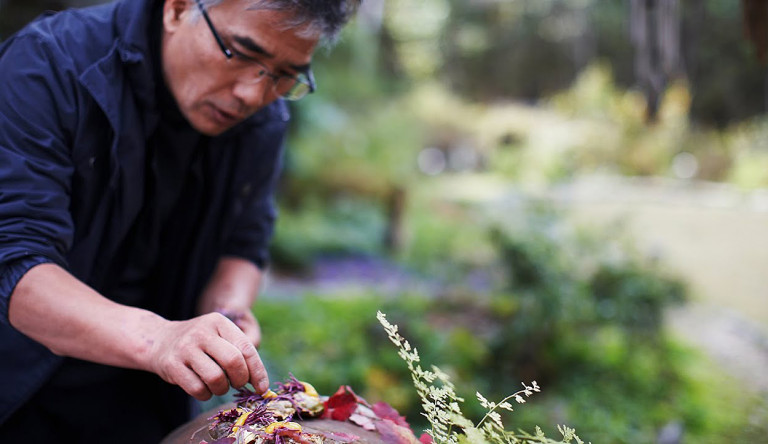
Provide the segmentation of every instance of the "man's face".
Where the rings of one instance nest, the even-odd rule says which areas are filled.
[[[163,16],[162,61],[165,80],[182,113],[194,128],[204,134],[213,136],[221,134],[279,97],[275,91],[273,77],[265,76],[255,84],[253,79],[260,68],[258,64],[243,57],[259,61],[273,76],[294,75],[304,68],[308,68],[318,38],[300,35],[303,29],[286,29],[284,22],[288,16],[285,12],[261,9],[247,10],[247,0],[227,0],[207,10],[211,20],[226,45],[236,56],[231,59],[226,58],[203,18],[189,20],[198,6],[192,0],[165,0]]]

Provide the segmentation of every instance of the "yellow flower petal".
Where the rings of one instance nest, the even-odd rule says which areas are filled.
[[[310,384],[306,382],[300,381],[304,388],[305,393],[306,393],[311,396],[315,397],[319,397],[319,395],[315,388]]]

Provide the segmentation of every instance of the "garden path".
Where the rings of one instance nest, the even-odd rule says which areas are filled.
[[[638,179],[593,177],[551,191],[553,199],[571,209],[576,221],[597,224],[620,220],[644,252],[656,258],[689,283],[692,300],[689,304],[669,311],[667,318],[670,330],[678,337],[700,349],[732,376],[745,382],[749,391],[758,391],[768,396],[768,271],[768,190],[743,192],[726,184],[658,179]]]

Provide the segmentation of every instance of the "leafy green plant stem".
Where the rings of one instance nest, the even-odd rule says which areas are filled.
[[[488,412],[485,415],[475,426],[476,428],[480,428],[484,421],[490,417],[492,412],[494,412],[498,408],[509,405],[508,400],[515,398],[519,403],[523,403],[524,399],[520,395],[525,394],[529,397],[532,391],[539,391],[539,388],[535,380],[532,382],[533,387],[529,387],[524,385],[524,389],[507,396],[498,403],[489,408]],[[478,397],[481,397],[480,393],[477,393]]]
[[[463,413],[459,405],[464,400],[456,395],[453,384],[448,375],[435,366],[429,371],[423,370],[419,364],[420,358],[417,351],[399,334],[397,325],[389,323],[382,311],[377,311],[377,318],[386,331],[389,338],[398,348],[398,354],[406,363],[411,374],[414,385],[422,402],[423,414],[431,424],[431,429],[426,431],[436,444],[454,444],[470,442],[474,444],[514,444],[524,442],[553,443],[568,443],[574,440],[579,444],[583,443],[572,428],[564,426],[557,428],[563,436],[563,441],[549,440],[537,426],[535,436],[524,432],[519,434],[506,430],[502,422],[501,415],[495,410],[499,408],[513,412],[512,405],[507,401],[514,398],[520,404],[525,403],[525,398],[540,390],[535,380],[530,386],[523,384],[524,389],[506,397],[499,403],[490,402],[480,393],[476,392],[477,399],[487,411],[484,417],[475,426]],[[454,430],[454,425],[461,429],[463,433]],[[436,380],[440,381],[440,386],[433,385]],[[491,420],[483,424],[487,419]]]

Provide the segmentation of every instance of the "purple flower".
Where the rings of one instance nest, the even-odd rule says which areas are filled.
[[[302,392],[306,391],[304,384],[296,378],[293,374],[289,373],[289,380],[284,383],[282,382],[278,382],[278,394],[290,394],[298,392]]]
[[[243,406],[248,403],[257,403],[263,401],[265,398],[262,397],[262,395],[258,394],[254,391],[246,387],[240,388],[235,396],[237,406]]]
[[[213,427],[221,423],[226,422],[233,422],[237,420],[240,414],[236,408],[226,411],[221,411],[217,414],[208,419],[213,419],[214,421],[212,424]]]
[[[266,409],[266,405],[263,404],[256,407],[253,412],[251,412],[244,422],[244,425],[254,425],[262,427],[274,422],[273,414]]]

